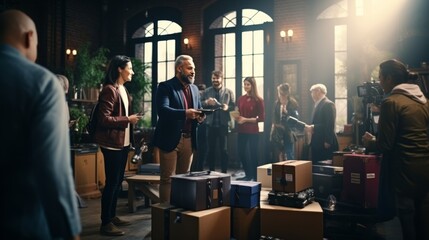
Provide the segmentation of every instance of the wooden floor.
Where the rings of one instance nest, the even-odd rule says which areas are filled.
[[[151,212],[150,208],[139,207],[135,213],[129,213],[127,204],[128,202],[126,197],[122,197],[118,199],[117,214],[119,218],[133,222],[130,226],[119,227],[125,232],[125,236],[115,237],[103,236],[99,234],[99,230],[101,222],[100,218],[101,208],[101,199],[83,199],[88,207],[80,209],[82,226],[81,240],[99,240],[103,239],[134,240],[151,239],[150,235],[151,227]]]
[[[120,198],[118,199],[117,214],[119,217],[132,222],[130,226],[121,227],[121,230],[125,231],[125,236],[115,237],[103,236],[99,234],[101,205],[100,199],[83,199],[87,207],[85,208],[80,208],[82,227],[81,240],[102,240],[107,239],[130,240],[146,240],[151,239],[151,208],[145,208],[143,198],[140,200],[142,205],[133,213],[128,213],[128,208],[127,191],[123,191]],[[368,229],[364,226],[359,224],[353,229],[353,233],[342,225],[334,226],[329,229],[329,234],[325,231],[325,235],[328,235],[324,240],[332,240],[336,239],[341,240],[359,239],[370,240],[402,240],[400,229],[399,221],[396,219],[383,223],[377,223],[372,229]],[[309,229],[309,227],[302,226],[305,229]],[[126,185],[124,189],[126,190]]]

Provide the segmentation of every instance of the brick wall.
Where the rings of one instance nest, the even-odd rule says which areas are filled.
[[[77,49],[81,46],[86,43],[91,43],[91,51],[101,46],[102,38],[101,40],[103,23],[102,20],[102,5],[97,1],[91,1],[75,0],[73,1],[67,1],[66,6],[65,17],[66,21],[65,26],[66,29],[65,34],[65,48]]]

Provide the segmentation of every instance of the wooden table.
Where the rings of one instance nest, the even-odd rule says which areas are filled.
[[[134,175],[125,178],[128,184],[128,204],[129,212],[135,212],[137,208],[135,192],[138,188],[144,195],[144,201],[145,207],[150,207],[150,202],[155,203],[159,202],[159,191],[160,175]]]

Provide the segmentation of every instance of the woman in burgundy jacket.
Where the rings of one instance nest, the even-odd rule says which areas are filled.
[[[106,181],[101,200],[101,222],[100,233],[104,235],[114,236],[125,235],[117,226],[122,226],[129,225],[130,222],[119,219],[116,215],[117,198],[122,184],[130,146],[133,142],[133,126],[142,117],[135,114],[131,114],[131,103],[129,95],[123,84],[131,80],[133,73],[130,57],[119,55],[112,58],[109,64],[106,74],[102,90],[100,94],[98,102],[97,123],[94,139],[99,146],[103,154],[104,160]]]

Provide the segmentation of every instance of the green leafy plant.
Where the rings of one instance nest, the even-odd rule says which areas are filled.
[[[89,42],[78,49],[78,53],[73,71],[68,72],[72,74],[73,84],[78,88],[99,88],[102,83],[103,77],[104,79],[106,65],[108,64],[108,57],[109,49],[102,47],[98,48],[95,52],[90,52],[90,45]]]
[[[134,74],[131,82],[128,82],[126,85],[127,89],[132,97],[133,106],[132,107],[134,113],[140,113],[145,112],[143,105],[144,96],[150,92],[152,86],[150,77],[147,75],[146,70],[150,68],[150,66],[144,63],[140,60],[136,58],[131,58]],[[143,125],[143,126],[147,125],[147,119],[143,119],[139,122],[139,126]]]
[[[85,128],[89,121],[89,117],[87,115],[84,110],[78,107],[72,107],[68,110],[70,110],[70,117],[71,121],[75,121],[74,124],[70,126],[74,132],[80,135],[85,132]]]

